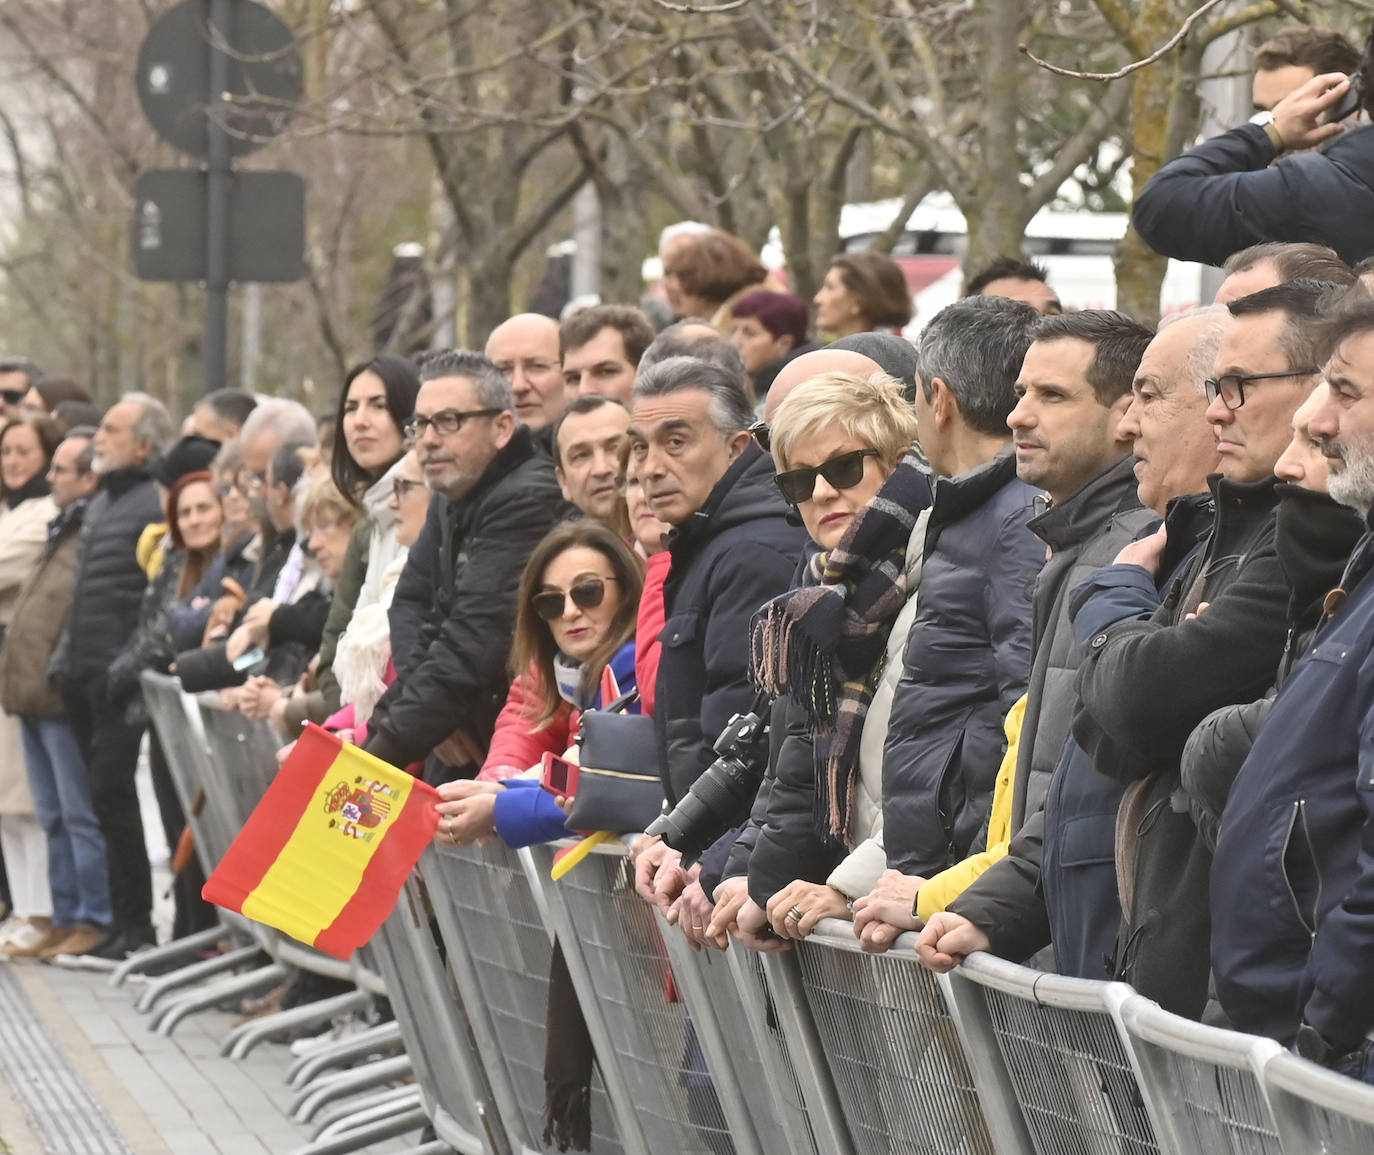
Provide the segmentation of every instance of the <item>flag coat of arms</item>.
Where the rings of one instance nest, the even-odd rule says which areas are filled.
[[[207,881],[202,894],[209,901],[277,929],[336,958],[346,959],[369,939],[392,910],[406,878],[438,828],[437,793],[431,786],[309,723],[256,809]]]

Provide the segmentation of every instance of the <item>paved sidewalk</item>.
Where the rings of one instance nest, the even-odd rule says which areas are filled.
[[[56,1076],[54,1083],[74,1082],[76,1097],[87,1092],[108,1118],[104,1126],[114,1128],[103,1144],[72,1134],[66,1143],[53,1144],[53,1113],[60,1109],[45,1099],[34,1119],[31,1085],[25,1101],[24,1063],[0,1064],[0,1153],[7,1155],[71,1155],[72,1151],[149,1155],[288,1155],[310,1141],[309,1131],[291,1121],[288,1113],[293,1094],[284,1080],[293,1058],[285,1045],[263,1044],[241,1062],[219,1057],[219,1043],[236,1021],[233,1015],[211,1011],[190,1017],[168,1039],[148,1030],[147,1019],[133,1008],[139,987],[110,988],[107,974],[33,964],[1,964],[0,989],[33,1014],[36,1026],[75,1074],[74,1080]],[[378,1155],[406,1150],[408,1142],[394,1141],[366,1149]]]

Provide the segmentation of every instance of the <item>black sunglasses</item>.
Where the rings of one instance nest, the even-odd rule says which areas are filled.
[[[0,398],[8,405],[18,405],[26,394],[27,390],[8,389],[0,390]]]
[[[838,490],[850,489],[861,482],[864,471],[864,458],[880,456],[875,449],[860,449],[839,455],[819,465],[790,470],[775,475],[775,481],[785,501],[795,506],[811,500],[817,477],[823,477],[829,485]]]
[[[588,579],[578,583],[565,593],[557,590],[549,590],[533,595],[532,605],[535,612],[541,619],[551,622],[563,616],[566,608],[566,599],[570,596],[575,606],[584,609],[592,609],[602,604],[605,593],[605,582],[619,579],[608,576]]]
[[[771,452],[771,432],[767,422],[759,420],[748,427],[747,431],[758,446],[765,454]]]

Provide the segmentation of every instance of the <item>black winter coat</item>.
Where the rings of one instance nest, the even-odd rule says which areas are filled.
[[[538,450],[529,430],[522,425],[489,465],[472,491],[457,503],[438,498],[431,503],[426,528],[408,556],[406,572],[414,565],[433,576],[430,613],[420,632],[406,668],[378,702],[371,719],[367,750],[400,767],[424,759],[459,727],[485,750],[510,686],[507,663],[513,633],[519,582],[531,550],[570,509],[560,496],[551,460]],[[437,763],[426,770],[426,777],[447,780],[477,767],[445,768]]]
[[[1213,475],[1209,480],[1215,503],[1215,523],[1207,544],[1159,604],[1153,581],[1136,566],[1111,566],[1072,595],[1075,635],[1086,648],[1077,681],[1080,704],[1072,733],[1099,772],[1128,786],[1118,819],[1118,886],[1125,914],[1114,974],[1175,1013],[1200,1018],[1207,996],[1209,927],[1208,880],[1210,861],[1179,790],[1180,761],[1189,733],[1214,708],[1259,697],[1274,680],[1287,632],[1287,594],[1275,549],[1276,478],[1241,485]],[[1192,620],[1185,616],[1205,600],[1209,608]],[[1141,607],[1158,606],[1147,620],[1140,620]]]
[[[788,519],[788,508],[773,484],[773,461],[751,443],[711,491],[701,509],[668,536],[672,563],[664,588],[666,617],[656,689],[654,717],[667,800],[675,805],[714,758],[712,746],[732,715],[749,710],[756,695],[748,677],[751,619],[763,604],[790,588],[806,539],[804,531]]]
[[[1286,154],[1275,163],[1275,149],[1262,128],[1248,123],[1207,141],[1165,165],[1151,179],[1135,203],[1131,219],[1137,231],[1155,251],[1176,259],[1220,265],[1235,252],[1262,242],[1314,242],[1331,247],[1350,265],[1374,253],[1374,131],[1367,127],[1348,130],[1323,151]]]
[[[147,579],[135,553],[142,530],[164,518],[157,487],[144,467],[137,466],[108,473],[87,509],[81,532],[75,584],[65,630],[50,664],[50,676],[56,687],[104,676],[112,660],[123,648],[135,630]]]
[[[883,830],[889,868],[927,877],[963,859],[987,821],[995,780],[1005,748],[1003,722],[1008,711],[1025,691],[1030,669],[1031,591],[1045,560],[1045,547],[1028,529],[1038,491],[1017,479],[1015,458],[1009,448],[988,463],[956,478],[937,478],[927,532],[917,614],[906,643],[903,673],[894,694],[883,761]]]
[[[139,678],[144,669],[165,674],[175,655],[171,629],[171,612],[177,601],[177,591],[186,561],[185,550],[169,548],[164,551],[160,567],[155,577],[148,581],[139,609],[136,630],[111,664],[108,676],[108,693],[111,704],[125,712],[126,721],[132,725],[147,725],[148,717],[143,702]]]

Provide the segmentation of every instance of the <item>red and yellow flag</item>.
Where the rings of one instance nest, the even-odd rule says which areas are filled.
[[[315,725],[309,723],[258,806],[208,880],[202,894],[209,901],[273,927],[336,958],[345,959],[370,938],[391,911],[408,874],[436,834],[438,793],[431,787]]]

